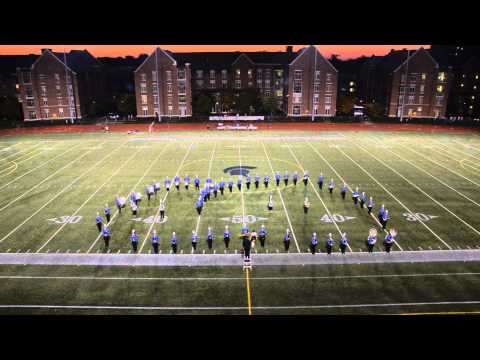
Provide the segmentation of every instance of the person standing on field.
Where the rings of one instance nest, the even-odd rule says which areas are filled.
[[[331,233],[329,233],[326,240],[326,246],[327,254],[330,255],[332,251],[334,242],[333,238]]]
[[[105,250],[108,249],[109,245],[110,237],[110,229],[109,229],[107,224],[104,224],[103,226],[102,233],[104,241],[105,246]]]
[[[173,232],[171,238],[171,246],[173,254],[176,254],[177,252],[177,237],[175,232]]]
[[[288,252],[289,250],[290,243],[291,237],[289,228],[288,230],[287,228],[283,239],[285,251]]]
[[[130,237],[131,242],[133,251],[133,253],[135,253],[137,252],[138,240],[138,236],[134,229],[132,229],[132,233]]]
[[[307,214],[310,207],[310,203],[308,199],[308,197],[305,197],[303,205],[305,215],[306,214]]]
[[[316,232],[314,232],[311,239],[310,246],[311,253],[314,254],[316,253],[316,249],[318,242],[317,236]]]
[[[191,242],[192,246],[192,250],[195,251],[197,246],[198,236],[196,232],[194,231],[196,230],[192,230]]]
[[[228,249],[230,240],[230,232],[228,226],[228,225],[225,226],[224,235],[224,241],[226,249]]]
[[[105,204],[105,206],[104,211],[107,222],[108,224],[110,221],[110,209],[108,205],[109,204]]]
[[[263,223],[259,231],[259,236],[260,244],[262,248],[265,246],[265,242],[267,233],[267,231]]]
[[[95,219],[96,221],[96,225],[97,227],[99,232],[101,232],[102,228],[102,217],[101,217],[99,212],[98,211]]]
[[[348,245],[347,233],[343,233],[340,240],[340,249],[342,254],[345,254],[345,251]]]
[[[159,237],[156,232],[156,230],[153,230],[153,234],[151,240],[154,253],[154,254],[158,254],[159,244]]]
[[[160,214],[160,220],[163,220],[165,216],[165,205],[164,200],[160,200],[159,208]]]

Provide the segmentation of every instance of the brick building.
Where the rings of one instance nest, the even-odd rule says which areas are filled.
[[[183,117],[192,116],[191,99],[191,83],[190,64],[178,61],[172,57],[172,54],[157,47],[134,72],[137,117],[142,118]]]
[[[175,53],[157,48],[135,72],[135,86],[138,117],[177,116],[192,116],[192,97],[201,93],[210,93],[220,99],[223,92],[232,91],[237,97],[242,91],[250,89],[258,91],[259,96],[273,98],[279,109],[290,116],[311,116],[312,111],[318,116],[333,116],[335,112],[337,87],[337,70],[311,45],[295,53],[290,46],[283,52],[219,52]],[[219,100],[213,106],[211,113],[229,112]],[[157,82],[161,84],[160,97],[158,96],[156,86]],[[315,65],[317,79],[313,80]],[[298,91],[293,93],[294,82]],[[298,78],[293,78],[294,72]]]
[[[20,94],[19,98],[22,104],[25,121],[79,119],[87,115],[92,103],[105,96],[105,81],[101,65],[87,50],[73,50],[68,53],[61,53],[53,52],[49,49],[42,49],[42,53],[31,66],[17,67],[17,76]]]
[[[382,57],[375,56],[365,62],[361,74],[360,88],[361,93],[360,97],[367,103],[374,102],[380,103],[384,106],[386,115],[390,117],[397,117],[441,118],[445,117],[449,90],[452,80],[452,74],[448,66],[441,66],[432,56],[428,50],[422,48],[411,51],[403,50],[393,51]]]

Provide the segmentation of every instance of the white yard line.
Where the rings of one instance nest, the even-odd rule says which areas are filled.
[[[361,146],[357,144],[355,145],[368,154],[389,169],[395,173],[400,177],[435,203],[453,216],[459,221],[465,225],[478,235],[480,235],[480,231],[479,231],[461,218],[446,207],[441,203],[435,199],[407,178],[401,174],[393,168]]]
[[[454,147],[451,147],[447,149],[449,149],[470,157],[471,157],[477,160],[480,160],[480,157],[475,156],[469,153],[459,150],[458,149]],[[438,141],[434,141],[437,143],[441,145],[442,147],[441,149],[451,155],[453,153],[447,151],[443,149],[443,146],[448,146]]]
[[[384,149],[387,151],[391,153],[401,159],[407,162],[412,166],[426,174],[434,179],[443,185],[447,187],[461,196],[467,200],[480,207],[480,204],[473,200],[471,198],[452,187],[441,180],[437,177],[425,170],[415,164],[411,161],[396,153],[389,149]]]
[[[193,307],[146,306],[104,306],[100,305],[96,306],[84,305],[24,305],[26,304],[17,305],[13,304],[7,305],[1,304],[0,308],[5,309],[60,309],[109,310],[163,310],[167,311],[176,310],[184,310],[188,311],[195,310],[246,310],[249,306],[232,306]],[[357,308],[380,307],[393,307],[416,306],[441,305],[473,305],[480,304],[480,301],[436,301],[434,302],[418,302],[396,303],[382,303],[362,304],[308,305],[280,306],[254,306],[250,308],[253,310],[271,310],[316,309],[339,308]]]
[[[135,190],[136,188],[140,183],[145,178],[148,173],[160,158],[169,147],[172,143],[173,142],[168,142],[168,144],[158,153],[157,157],[153,160],[140,178],[135,185],[131,188],[129,192],[126,196]],[[87,253],[91,253],[90,252],[94,247],[101,237],[102,235],[101,232],[90,246],[87,251]],[[109,226],[113,225],[114,221],[116,217],[119,213],[118,209],[117,209],[107,224]]]
[[[245,220],[245,211],[244,192],[244,184],[242,184],[241,189],[241,196],[242,214],[242,222],[246,221]],[[243,182],[242,168],[241,151],[241,147],[239,143],[238,150],[238,155],[240,167],[240,176],[242,179]]]
[[[96,168],[98,168],[98,165],[111,156],[114,152],[118,151],[121,147],[117,147],[97,162],[91,167],[76,178],[68,185],[61,190],[54,196],[31,215],[2,238],[0,240],[0,244],[11,235],[19,229],[32,218],[52,202],[72,186],[90,172]],[[90,150],[87,152],[94,151]]]
[[[306,141],[307,143],[313,150],[330,168],[337,176],[347,187],[350,191],[354,191],[353,190],[343,178],[330,163],[307,139]],[[382,227],[382,225],[376,217],[371,213],[370,215],[379,226]],[[403,249],[396,239],[395,241],[394,239],[394,244],[402,251],[404,250]],[[384,232],[388,234],[388,232],[385,228]]]
[[[284,211],[290,228],[291,233],[293,238],[298,252],[300,253],[301,251],[296,238],[287,209],[284,202],[283,197],[277,186],[276,188],[277,192],[281,200]],[[274,170],[268,154],[265,146],[263,141],[261,141],[262,146],[266,157],[270,168],[272,173],[273,178],[273,180],[275,176],[275,172]]]
[[[332,221],[338,232],[341,237],[343,234],[337,223],[323,200],[317,190],[315,186],[309,176],[308,180],[318,198],[321,202],[328,215]],[[286,141],[287,147],[293,157],[303,172],[305,171],[304,167],[302,165],[287,142]],[[352,250],[349,244],[347,242],[347,246],[350,252]]]
[[[462,142],[455,140],[451,140],[454,142],[467,148],[473,149],[474,150],[480,152],[480,149],[478,149],[474,146],[469,144],[463,144]]]
[[[77,215],[86,204],[101,190],[104,186],[108,184],[111,179],[116,175],[140,152],[141,148],[140,148],[130,156],[121,166],[117,168],[115,172],[108,177],[107,180],[94,191],[80,206],[70,217]],[[60,226],[50,237],[36,252],[39,252],[52,241],[55,237],[69,222],[66,222]]]
[[[38,150],[38,147],[42,145],[43,144],[37,144],[39,145],[35,145],[26,149],[21,150],[13,154],[11,154],[3,158],[0,158],[0,161],[7,161],[5,160],[11,157],[23,153],[29,151],[33,149],[32,153]],[[27,153],[29,154],[24,154],[20,156],[16,159],[14,160],[17,160],[23,157],[23,156],[31,154],[31,153]]]
[[[74,150],[79,146],[80,146],[80,143],[79,143],[69,148],[71,149],[64,152],[63,152],[41,164],[32,169],[17,177],[13,179],[7,183],[1,186],[0,185],[0,190],[4,189],[6,187],[12,183],[35,171],[51,162],[59,157],[63,156],[70,152]]]
[[[37,152],[33,155],[27,158],[20,161],[17,160],[19,159],[11,160],[9,161],[10,165],[7,167],[1,170],[0,169],[0,174],[2,174],[4,172],[11,171],[12,166],[16,167],[15,168],[20,164],[33,158],[37,156],[42,154],[45,150],[40,150],[40,152]],[[2,177],[9,175],[11,173],[6,174],[2,175]],[[27,154],[30,155],[31,153]],[[21,158],[24,156],[20,157]]]
[[[7,204],[0,208],[0,212],[6,209],[11,205],[22,198],[29,193],[47,181],[52,178],[58,173],[68,167],[74,164],[90,153],[95,150],[87,150],[87,151],[83,153],[84,154],[80,156],[58,169],[43,180],[35,185],[24,192],[19,196],[14,199]]]
[[[412,211],[396,197],[387,189],[378,180],[359,164],[353,159],[351,157],[341,150],[341,148],[337,147],[336,149],[349,159],[373,180],[388,194],[400,204],[407,212],[413,216],[415,216],[413,211]],[[453,248],[448,244],[437,234],[427,225],[420,219],[417,220],[432,234],[449,249]]]
[[[211,157],[209,163],[209,167],[207,177],[210,177],[211,173],[211,168],[213,163],[213,159],[214,157],[217,144],[217,142],[215,142]],[[198,236],[198,232],[200,224],[201,219],[201,215],[198,215],[195,231],[195,232]]]
[[[480,183],[478,183],[463,175],[451,169],[424,155],[419,152],[414,150],[411,148],[401,144],[399,144],[399,145],[429,161],[456,175],[462,178],[479,187],[480,187]],[[458,162],[458,159],[454,161]],[[439,152],[439,154],[443,154]],[[434,149],[429,149],[432,150]]]
[[[87,280],[110,281],[219,281],[244,280],[244,277],[119,277],[85,276],[33,276],[11,275],[1,275],[0,279],[37,280]],[[252,277],[251,280],[263,280],[267,281],[276,280],[309,280],[332,279],[359,279],[392,278],[440,277],[461,276],[479,276],[480,272],[461,272],[459,273],[423,273],[401,274],[382,274],[360,275],[343,275],[321,276],[294,276]]]
[[[153,218],[153,220],[149,228],[141,246],[138,252],[139,253],[141,253],[154,226],[156,220],[159,215],[160,211],[160,206],[159,206]],[[182,168],[184,163],[190,152],[192,148],[193,144],[194,143],[191,143],[180,164],[175,174],[175,176],[177,176]],[[167,198],[170,191],[167,191],[163,199],[164,203],[165,202]]]

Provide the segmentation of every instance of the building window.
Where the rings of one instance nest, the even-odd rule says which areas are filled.
[[[29,97],[33,97],[33,92],[32,87],[28,86],[26,88],[25,86],[26,96]]]
[[[141,73],[140,76],[140,80],[142,81],[146,81],[147,79],[147,75],[145,73]]]
[[[404,97],[402,96],[404,95],[400,95],[398,98],[398,104],[403,104]]]
[[[293,108],[293,115],[300,115],[300,105],[294,105]]]
[[[315,105],[314,108],[314,115],[318,115],[318,105]]]
[[[276,90],[275,95],[278,97],[283,97],[283,89],[278,89],[280,90]]]
[[[196,70],[196,75],[197,79],[199,79],[203,78],[203,70]]]
[[[41,91],[42,95],[46,95],[47,91],[47,87],[44,85],[41,86]]]
[[[419,104],[423,104],[424,96],[419,96]]]
[[[257,88],[261,89],[262,87],[262,80],[257,78]]]
[[[320,103],[319,102],[319,94],[315,94],[313,99],[313,103],[316,104]]]
[[[152,82],[152,92],[153,94],[157,94],[158,92],[157,82]],[[146,91],[145,92],[146,94]]]
[[[422,112],[422,107],[417,107],[417,112]]]
[[[293,93],[302,93],[302,85],[301,80],[294,80],[293,87]]]
[[[421,76],[421,78],[424,82],[426,80],[427,76],[427,74],[426,73],[422,73]]]
[[[265,82],[265,88],[270,88],[271,86],[270,79],[266,79]]]
[[[62,102],[63,101],[62,97],[57,97],[57,104],[59,105],[63,105]]]
[[[210,70],[210,79],[215,79],[215,70]]]
[[[199,89],[201,89],[203,87],[204,81],[202,80],[196,80],[196,84]]]
[[[326,76],[326,80],[327,84],[329,82],[331,82],[331,73],[327,73]]]
[[[158,105],[158,95],[153,95],[153,103],[156,105]]]
[[[271,90],[269,89],[265,89],[264,91],[264,95],[267,97],[271,96]]]
[[[147,95],[141,95],[141,103],[143,104],[147,104],[148,102]]]
[[[320,81],[321,79],[321,71],[317,70],[315,72],[315,81]]]
[[[185,104],[186,102],[186,96],[179,96],[179,104]]]
[[[319,93],[320,91],[320,85],[319,83],[315,83],[314,86],[314,93]]]
[[[262,69],[257,69],[257,79],[261,79],[262,77]]]
[[[156,81],[157,79],[157,72],[156,71],[152,71],[152,81]]]
[[[241,87],[241,80],[237,79],[236,81],[235,79],[235,87],[236,89],[240,89]]]
[[[148,106],[143,106],[142,108],[143,116],[148,116]]]
[[[331,107],[330,105],[326,105],[325,108],[325,115],[330,115],[331,113]]]
[[[45,118],[49,118],[50,113],[49,115],[49,109],[47,108],[48,109],[44,109]]]
[[[446,73],[444,72],[439,72],[438,77],[438,81],[441,82],[445,82],[446,80]]]
[[[414,94],[415,92],[415,84],[410,84],[409,87],[409,94]]]
[[[34,106],[34,100],[32,99],[27,99],[27,106],[32,107]]]
[[[271,69],[267,68],[269,69],[265,69],[264,72],[264,77],[270,79],[271,77]]]
[[[325,99],[325,104],[331,104],[331,101],[332,97],[330,96],[326,96]]]
[[[147,84],[145,83],[141,83],[140,86],[140,92],[144,94],[147,93]]]
[[[172,97],[173,96],[169,94],[167,98],[167,102],[169,106],[170,105],[173,103]]]
[[[423,94],[425,89],[425,85],[421,84],[423,85],[420,85],[420,94]]]
[[[443,101],[443,96],[436,96],[436,104],[437,106],[441,106]]]
[[[58,111],[60,116],[63,116],[64,112],[64,109],[63,108],[59,108]]]
[[[171,83],[168,83],[167,86],[167,93],[171,93],[173,92],[173,88]]]
[[[414,102],[414,96],[410,95],[408,97],[408,102],[409,104],[413,104]]]
[[[222,77],[222,79],[227,79],[227,70],[223,70],[221,71]]]
[[[24,72],[22,73],[23,77],[22,75],[23,79],[23,82],[24,84],[31,83],[31,73],[29,72]]]
[[[302,102],[302,98],[300,94],[300,96],[294,94],[293,101],[293,103],[297,103],[297,104]]]
[[[29,118],[31,119],[35,119],[36,117],[36,112],[34,111],[29,111]]]
[[[47,77],[45,74],[39,74],[38,77],[40,81],[45,81]]]
[[[444,86],[442,85],[437,85],[437,89],[436,87],[437,93],[442,93],[444,89]]]
[[[241,70],[240,69],[236,69],[235,72],[235,74],[237,78],[240,77],[241,73]]]
[[[186,94],[186,85],[185,81],[180,81],[178,84],[178,90],[179,94]]]
[[[44,106],[48,106],[48,99],[47,97],[43,97],[42,100],[42,105]]]
[[[61,89],[60,85],[56,85],[56,93],[57,95],[61,95]]]
[[[222,80],[222,86],[225,90],[226,89],[228,85],[227,80]]]
[[[252,69],[248,69],[247,73],[248,75],[248,79],[252,79],[253,77],[253,71]]]
[[[326,92],[332,92],[332,85],[331,84],[327,84],[326,87]]]
[[[166,81],[172,81],[172,71],[168,70],[166,72]]]
[[[171,105],[169,105],[167,109],[168,109],[168,115],[170,115],[170,117],[173,113],[173,106]]]
[[[302,71],[300,70],[295,70],[294,73],[294,80],[302,80]]]
[[[185,69],[180,69],[182,70],[178,70],[178,79],[185,79],[186,77]]]
[[[276,71],[275,69],[275,74],[277,78],[283,78],[283,70],[279,69],[278,69]]]
[[[214,79],[212,80],[210,80],[210,88],[213,89],[216,87],[216,83]]]
[[[399,88],[399,92],[400,94],[404,94],[405,90],[405,87],[404,86],[400,86]]]
[[[410,75],[410,80],[408,81],[412,82],[416,82],[417,80],[417,74],[413,73],[411,74]]]
[[[56,81],[60,81],[60,74],[58,73],[54,73],[54,78]]]

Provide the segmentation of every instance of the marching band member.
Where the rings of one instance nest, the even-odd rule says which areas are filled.
[[[323,186],[324,178],[324,176],[322,172],[318,178],[317,182],[320,190],[322,190]]]
[[[109,245],[110,237],[110,229],[109,229],[107,224],[105,224],[103,225],[102,234],[104,240],[105,248],[106,249],[108,249]]]
[[[192,248],[195,252],[196,248],[198,239],[198,235],[196,234],[195,230],[192,230],[192,234],[191,239]]]
[[[360,206],[363,210],[365,204],[367,200],[367,197],[365,193],[366,192],[362,192],[360,199]]]
[[[294,171],[292,178],[294,186],[296,186],[298,179],[298,175],[297,171]]]
[[[132,233],[130,237],[131,242],[133,251],[133,253],[136,253],[137,251],[138,240],[138,236],[134,229],[132,229]]]
[[[95,219],[96,221],[96,225],[97,227],[99,232],[101,232],[102,228],[102,217],[101,217],[99,212],[98,211]]]
[[[369,233],[369,235],[367,239],[367,244],[368,252],[372,254],[373,250],[375,244],[377,240],[377,233],[376,229],[371,229]]]
[[[246,178],[246,182],[247,190],[249,190],[250,189],[251,179],[250,175],[247,174]]]
[[[214,236],[213,231],[211,227],[208,227],[207,240],[207,244],[209,249],[211,250],[213,245]]]
[[[367,205],[368,213],[370,215],[372,211],[373,206],[374,204],[373,199],[374,198],[370,197]]]
[[[249,230],[246,224],[247,223],[243,223],[241,229],[241,233],[242,235],[247,234],[248,234]]]
[[[283,239],[285,251],[287,252],[289,251],[290,241],[291,239],[290,230],[287,228]]]
[[[190,181],[190,178],[187,173],[184,178],[184,182],[185,190],[188,190]]]
[[[165,216],[165,204],[164,200],[160,200],[159,208],[160,214],[160,220],[163,220]]]
[[[198,213],[198,215],[201,215],[201,213],[203,206],[203,200],[201,196],[196,200],[196,209]]]
[[[267,231],[264,225],[262,224],[260,229],[259,232],[259,236],[260,244],[262,248],[265,246],[265,242],[267,233]]]
[[[196,175],[194,181],[194,185],[196,190],[199,190],[200,188],[200,180],[198,176],[199,175]]]
[[[248,235],[248,233],[246,233],[242,235],[242,244],[244,252],[244,259],[250,259],[250,254],[252,243],[250,238]]]
[[[132,215],[136,216],[137,215],[138,207],[136,203],[132,201],[130,203],[132,214]]]
[[[327,254],[330,255],[332,251],[334,242],[333,238],[331,233],[329,233],[326,240],[326,246]]]
[[[147,185],[145,188],[145,192],[147,196],[148,201],[150,201],[151,196],[155,193],[154,187],[151,185]]]
[[[307,215],[310,205],[310,201],[309,203],[308,197],[305,197],[303,205],[305,215],[306,213]]]
[[[153,185],[155,194],[155,196],[160,189],[160,182],[158,182],[154,181]]]
[[[311,253],[314,254],[316,253],[316,249],[318,242],[317,236],[316,232],[314,232],[311,239],[310,246]]]
[[[273,196],[271,192],[269,195],[269,200],[267,206],[267,207],[269,211],[273,210]]]
[[[382,221],[383,228],[385,231],[389,217],[389,213],[388,210],[385,210],[384,214],[383,212]]]
[[[278,188],[280,181],[281,177],[278,171],[275,173],[275,177],[276,185]]]
[[[257,174],[255,177],[255,188],[257,189],[259,188],[259,184],[260,176]]]
[[[228,249],[230,240],[230,232],[228,226],[228,225],[225,226],[224,235],[224,242],[227,249]]]
[[[353,200],[355,205],[359,204],[358,203],[358,200],[359,196],[358,187],[356,187],[355,191],[352,192],[352,198]]]
[[[331,195],[333,192],[334,186],[335,188],[335,183],[333,178],[329,181],[328,188]]]
[[[264,180],[263,178],[265,188],[268,188],[269,178],[270,177],[266,174],[264,177]]]
[[[257,239],[257,232],[254,230],[253,229],[250,235],[250,240],[253,248],[255,245],[255,243]]]
[[[175,255],[177,252],[177,237],[175,232],[173,232],[171,238],[171,242],[170,240],[171,244],[172,251]]]
[[[284,182],[285,186],[288,186],[289,177],[288,170],[286,170],[284,174]]]
[[[213,185],[213,189],[214,197],[217,198],[219,186],[218,183],[216,183]]]
[[[378,219],[381,224],[383,224],[383,216],[385,211],[385,207],[384,204],[382,204],[378,212]]]
[[[179,191],[180,183],[180,179],[178,175],[175,175],[174,180],[173,180],[177,191]]]
[[[105,214],[106,220],[107,218],[107,223],[111,222],[110,221],[110,209],[108,205],[109,204],[105,204],[104,212]]]
[[[158,254],[159,242],[159,237],[156,232],[156,230],[153,230],[153,234],[151,240],[154,253],[154,254]]]
[[[205,201],[209,201],[210,199],[210,184],[208,183],[206,183],[204,188],[205,196]]]
[[[223,177],[222,177],[220,182],[219,185],[220,192],[223,197],[224,194],[225,182]]]
[[[389,254],[394,241],[394,236],[396,235],[396,231],[393,229],[391,229],[387,234],[384,239],[384,243],[385,251]]]
[[[170,190],[171,182],[168,176],[167,175],[164,181],[165,185],[165,186],[167,193]]]
[[[241,191],[242,183],[242,177],[240,174],[237,180],[237,187],[239,191]]]
[[[230,193],[232,193],[233,187],[233,180],[231,177],[228,182],[228,186]]]
[[[303,181],[305,186],[307,186],[308,181],[309,177],[309,175],[308,170],[304,170]]]
[[[121,210],[124,206],[125,208],[125,198],[121,197],[117,194],[115,200],[116,205],[119,213],[121,214]]]
[[[340,189],[340,192],[343,200],[345,200],[346,193],[347,191],[347,187],[346,183],[343,183]]]
[[[347,234],[345,233],[343,233],[340,240],[340,249],[342,254],[345,254],[345,251],[348,245]]]

